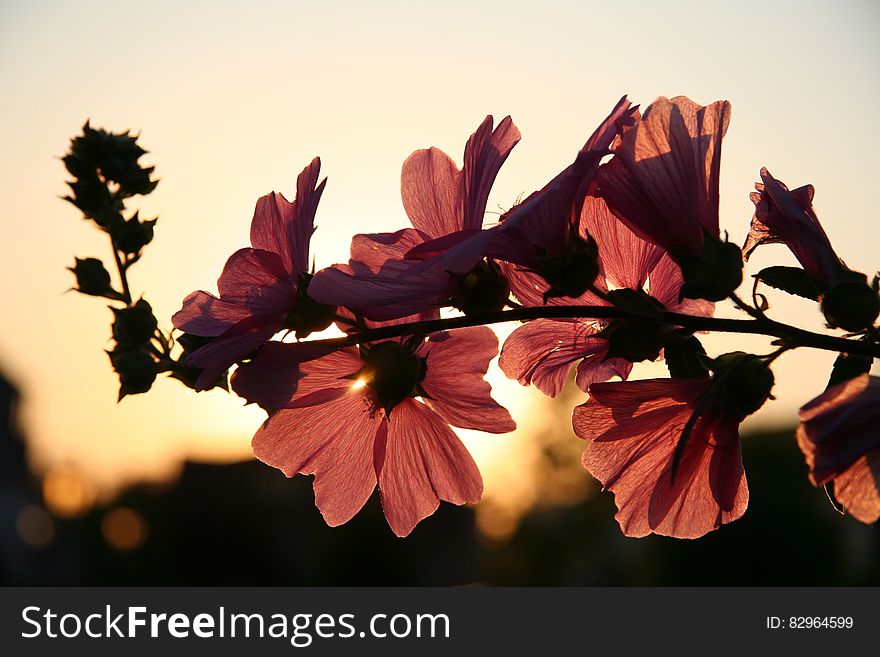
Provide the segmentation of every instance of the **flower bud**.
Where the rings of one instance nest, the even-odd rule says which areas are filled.
[[[557,256],[549,255],[541,260],[541,266],[537,272],[549,283],[550,287],[544,295],[544,301],[550,298],[561,297],[577,298],[586,292],[594,282],[599,273],[598,246],[594,239],[590,236],[585,240],[578,235],[575,228],[572,227],[566,254]]]
[[[510,288],[507,280],[496,263],[491,260],[484,260],[468,273],[459,281],[460,295],[452,304],[466,315],[500,311],[509,299]]]
[[[766,360],[756,356],[742,352],[730,352],[710,361],[709,366],[713,373],[712,393],[722,406],[725,417],[741,420],[761,408],[770,395],[774,382],[774,375]]]
[[[114,320],[112,329],[114,338],[120,346],[134,346],[147,344],[156,331],[158,324],[150,305],[146,300],[140,299],[133,305],[123,309],[112,309],[114,314]]]
[[[868,284],[865,275],[853,273],[853,275],[839,278],[822,297],[821,307],[829,326],[833,328],[841,328],[847,331],[859,331],[871,327],[880,313],[880,297],[876,288]]]
[[[740,248],[729,242],[724,242],[706,233],[701,252],[695,255],[689,254],[674,254],[675,259],[681,268],[684,281],[680,296],[693,299],[705,299],[711,301],[720,301],[728,297],[742,282],[743,259]]]
[[[84,294],[114,299],[119,299],[121,295],[112,288],[110,274],[103,265],[102,261],[96,258],[75,259],[75,266],[68,269],[76,275],[77,283],[76,290]]]
[[[622,358],[631,362],[650,361],[656,360],[673,330],[672,326],[654,321],[634,319],[613,320],[601,331],[595,334],[595,337],[607,339],[608,343],[608,348],[605,360],[612,358]]]
[[[111,232],[114,242],[117,248],[127,254],[134,255],[140,252],[143,247],[152,241],[154,234],[154,227],[156,219],[140,222],[137,211],[130,219],[114,226]]]
[[[146,349],[116,346],[113,351],[107,352],[113,367],[119,376],[120,386],[118,401],[127,395],[148,392],[156,378],[157,372],[156,362]]]

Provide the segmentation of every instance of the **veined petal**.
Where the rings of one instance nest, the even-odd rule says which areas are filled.
[[[512,149],[520,139],[520,133],[508,116],[493,130],[493,117],[488,116],[466,142],[463,169],[459,170],[450,157],[438,149],[432,148],[416,151],[404,162],[401,178],[401,192],[404,206],[413,226],[434,239],[465,229],[481,229],[488,196],[498,172]]]
[[[227,261],[218,281],[218,290],[222,300],[251,308],[254,314],[286,314],[295,306],[296,296],[296,287],[283,269],[280,257],[271,252],[248,248],[244,248],[234,252]]]
[[[457,207],[458,181],[461,173],[451,158],[439,149],[432,147],[413,152],[404,162],[401,175],[401,194],[404,207],[413,226],[431,238],[435,238],[462,229],[462,219]]]
[[[281,470],[290,477],[298,473],[315,475],[315,502],[329,526],[344,524],[360,510],[375,488],[377,479],[372,457],[374,439],[382,418],[370,413],[370,403],[364,394],[357,393],[316,406],[305,408],[282,409],[270,416],[256,434],[252,443],[255,456],[262,461]]]
[[[516,426],[508,411],[491,398],[491,386],[484,378],[490,361],[497,354],[498,340],[493,331],[487,327],[471,327],[434,335],[418,349],[419,354],[427,357],[426,365],[427,371],[425,379],[421,384],[428,396],[426,402],[450,423],[456,426],[496,433],[505,433],[513,430]]]
[[[423,265],[417,262],[388,261],[379,272],[357,272],[344,265],[338,265],[322,270],[310,282],[309,295],[318,302],[355,309],[370,319],[378,321],[390,320],[437,309],[447,304],[457,291],[457,286],[451,277],[438,266],[425,267],[416,275],[406,275],[410,268]]]
[[[393,233],[359,234],[353,237],[350,250],[351,256],[350,265],[354,271],[361,271],[361,267],[365,267],[372,272],[379,272],[388,260],[404,260],[409,252],[424,243],[427,236],[416,229],[406,228]]]
[[[863,374],[832,387],[800,409],[801,423],[797,430],[797,440],[810,470],[810,477],[814,485],[821,485],[841,475],[863,456],[875,453],[880,457],[880,377]]]
[[[317,207],[326,183],[326,178],[318,183],[320,172],[320,158],[316,158],[297,176],[297,193],[293,202],[288,202],[282,194],[271,193],[260,198],[257,202],[251,228],[251,242],[253,247],[276,253],[281,258],[285,270],[291,275],[307,271],[309,267],[309,246],[311,236],[315,229],[314,220]]]
[[[250,317],[241,321],[207,344],[194,351],[187,359],[185,364],[203,369],[204,371],[197,380],[194,389],[200,391],[209,388],[223,372],[240,360],[248,356],[267,341],[282,328],[280,320],[268,320],[258,317]]]
[[[621,221],[611,213],[603,199],[595,196],[586,196],[581,212],[581,232],[593,237],[598,245],[601,269],[608,281],[617,287],[641,290],[650,272],[664,253],[661,248],[639,237]]]
[[[493,117],[488,115],[476,132],[469,139],[465,148],[463,169],[459,183],[458,198],[463,211],[460,229],[480,229],[482,226],[489,194],[499,170],[515,145],[519,142],[521,135],[509,116],[505,117],[493,131]]]
[[[245,306],[225,301],[203,291],[195,291],[184,299],[181,310],[173,315],[172,320],[174,327],[184,332],[199,336],[212,337],[219,335],[240,321],[252,315],[252,310]]]
[[[356,348],[333,349],[312,345],[307,342],[287,343],[271,341],[265,344],[251,361],[240,365],[232,376],[231,384],[234,391],[249,402],[256,403],[268,408],[281,408],[320,390],[352,387],[355,381],[343,377],[357,372],[362,365]]]
[[[420,521],[434,512],[442,499],[457,505],[479,502],[482,492],[482,481],[474,460],[445,422],[433,411],[419,401],[407,400],[394,408],[388,421],[388,431],[379,478],[379,485],[384,513],[394,533],[401,537],[407,536]]]
[[[837,499],[850,514],[858,520],[867,524],[873,524],[880,519],[880,476],[880,450],[875,450],[857,460],[849,469],[836,477],[834,481],[834,494]]]
[[[684,97],[669,99],[660,97],[648,107],[641,119],[629,130],[625,131],[615,149],[615,157],[600,170],[599,181],[600,190],[611,210],[639,236],[672,251],[697,253],[702,246],[704,230],[718,237],[718,195],[721,143],[729,122],[730,104],[721,100],[704,107]]]
[[[606,380],[617,372],[612,371],[613,365],[606,369],[602,367],[602,359],[607,350],[607,341],[590,337],[602,327],[594,322],[540,319],[529,322],[513,331],[504,344],[498,364],[509,378],[514,378],[524,385],[533,384],[546,395],[556,397],[564,386],[573,363],[584,358],[593,357],[583,369],[579,368],[579,385],[592,383],[592,375],[596,375],[598,380]]]
[[[697,422],[684,448],[674,480],[671,473],[673,455],[697,400],[711,384],[707,379],[665,379],[592,385],[590,389],[591,398],[574,411],[573,426],[580,437],[591,441],[583,455],[584,467],[614,493],[618,510],[617,519],[625,535],[638,537],[653,533],[681,538],[696,538],[740,517],[748,505],[748,492],[742,465],[736,423],[724,420],[716,414],[704,414]]]

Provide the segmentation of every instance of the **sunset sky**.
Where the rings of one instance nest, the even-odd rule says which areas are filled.
[[[171,472],[182,458],[232,459],[246,456],[264,413],[218,391],[197,396],[174,381],[159,380],[151,394],[116,402],[117,381],[102,350],[108,347],[110,312],[102,301],[69,293],[73,256],[110,258],[105,238],[64,202],[66,173],[59,158],[88,117],[95,127],[138,132],[162,183],[139,207],[143,216],[160,216],[155,239],[131,273],[132,286],[149,300],[166,328],[184,296],[196,288],[212,290],[227,255],[246,244],[255,199],[272,190],[293,196],[295,175],[317,154],[329,181],[318,211],[312,250],[319,268],[345,259],[352,233],[394,230],[408,225],[399,197],[400,165],[410,152],[433,144],[460,162],[465,140],[486,114],[511,115],[524,136],[497,178],[488,208],[507,208],[559,172],[623,93],[644,106],[660,95],[686,95],[703,104],[726,98],[734,107],[722,157],[721,224],[741,244],[753,209],[748,197],[762,165],[792,187],[812,182],[816,189],[815,208],[838,252],[852,268],[872,272],[880,267],[875,208],[880,138],[873,124],[880,97],[880,5],[873,2],[458,2],[92,2],[3,1],[0,5],[0,123],[3,133],[0,161],[0,277],[3,281],[3,320],[0,324],[0,369],[23,390],[23,423],[39,467],[69,462],[101,486]],[[805,352],[787,355],[777,366],[777,397],[753,422],[793,424],[795,409],[823,390],[833,354]],[[467,441],[486,470],[489,490],[523,465],[521,437],[468,435]],[[490,376],[500,399],[526,427],[543,421],[526,411],[541,395],[506,379],[497,369]],[[771,314],[821,329],[816,309],[808,303],[774,298]],[[715,336],[704,340],[710,352],[729,351],[733,343],[764,350],[767,341]],[[795,263],[783,247],[770,247],[752,258],[751,273],[772,262]],[[636,368],[636,376],[655,376],[662,365]]]

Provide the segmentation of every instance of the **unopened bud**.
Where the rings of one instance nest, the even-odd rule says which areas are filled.
[[[860,274],[844,278],[833,283],[830,289],[822,296],[821,307],[830,328],[841,328],[847,331],[859,331],[871,327],[880,313],[880,298],[876,289],[869,285],[866,278]]]
[[[110,274],[103,265],[102,261],[96,258],[76,258],[74,267],[68,268],[76,277],[77,285],[76,290],[84,294],[114,299],[118,299],[120,295],[112,287]]]
[[[111,231],[115,245],[124,253],[133,255],[139,253],[143,247],[152,241],[154,234],[154,227],[156,220],[152,220],[140,221],[137,212],[133,217],[113,227]]]
[[[718,357],[710,362],[710,368],[713,372],[713,393],[723,407],[725,416],[740,420],[758,410],[770,396],[774,381],[774,375],[766,360],[756,356],[742,352],[731,352]]]
[[[594,239],[590,236],[584,241],[572,227],[566,254],[562,255],[550,255],[542,259],[538,273],[549,283],[550,287],[544,295],[545,301],[550,298],[563,297],[577,298],[586,292],[591,287],[599,273],[598,246]]]
[[[699,254],[678,254],[674,256],[681,269],[684,282],[681,291],[682,297],[694,299],[705,299],[711,301],[720,301],[728,297],[741,284],[743,265],[742,253],[739,247],[729,242],[724,242],[706,233],[702,250]]]
[[[123,309],[114,309],[113,336],[120,346],[133,346],[146,344],[152,337],[157,329],[158,323],[148,302],[141,298],[133,305]]]
[[[114,370],[118,373],[120,383],[119,400],[130,394],[146,393],[151,387],[156,378],[157,372],[156,363],[150,354],[144,349],[117,346],[113,351],[107,352]]]
[[[494,261],[483,261],[461,279],[459,283],[460,295],[454,302],[455,307],[467,315],[498,311],[502,309],[509,298],[509,283],[498,266]]]

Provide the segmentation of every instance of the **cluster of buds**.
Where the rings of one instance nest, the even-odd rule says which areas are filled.
[[[173,353],[174,341],[171,335],[160,330],[151,306],[144,298],[133,300],[127,276],[128,269],[140,259],[144,249],[153,239],[156,219],[141,220],[138,211],[127,212],[126,201],[134,196],[150,194],[159,182],[152,178],[154,167],[141,165],[138,160],[147,153],[128,132],[114,133],[92,128],[87,121],[82,134],[71,140],[69,152],[61,159],[74,180],[67,182],[71,192],[65,199],[81,211],[84,217],[109,237],[119,284],[115,286],[110,273],[100,258],[77,258],[70,270],[76,278],[75,290],[85,295],[102,297],[115,303],[110,308],[113,314],[112,330],[113,348],[107,351],[111,364],[119,379],[119,398],[149,391],[159,373],[166,372],[191,386],[200,373],[185,364],[185,337],[181,342],[184,347],[184,354],[176,359]]]

